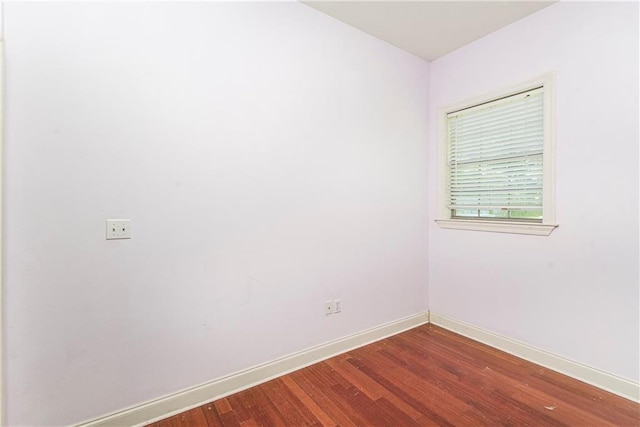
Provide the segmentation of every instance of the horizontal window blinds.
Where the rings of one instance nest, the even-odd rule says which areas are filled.
[[[542,210],[544,125],[543,112],[543,88],[537,88],[532,90],[448,114],[447,119],[448,143],[448,197],[448,208],[455,209]]]

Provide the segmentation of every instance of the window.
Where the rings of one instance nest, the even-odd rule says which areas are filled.
[[[549,235],[555,226],[553,168],[553,97],[552,76],[548,75],[506,91],[440,110],[440,142],[439,146],[440,178],[440,210],[437,222],[442,228],[452,228],[526,234]]]

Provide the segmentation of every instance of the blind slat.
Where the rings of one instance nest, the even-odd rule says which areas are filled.
[[[503,131],[497,131],[494,133],[480,133],[477,135],[471,135],[463,139],[455,135],[450,136],[450,141],[454,143],[456,150],[472,149],[479,146],[491,146],[495,144],[506,144],[523,140],[534,140],[539,142],[543,134],[542,129],[539,127],[535,128],[528,128],[515,131],[511,129],[510,133],[507,134]]]
[[[543,108],[541,103],[534,105],[532,104],[524,107],[519,111],[510,112],[508,116],[489,116],[483,119],[475,118],[472,120],[461,120],[459,119],[451,122],[455,125],[453,130],[461,135],[465,135],[471,132],[491,128],[496,125],[500,126],[505,124],[517,122],[525,123],[529,122],[533,122],[539,118],[538,114],[542,112]]]

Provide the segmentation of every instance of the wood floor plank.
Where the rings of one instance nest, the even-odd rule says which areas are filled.
[[[342,377],[340,377],[325,364],[321,363],[307,368],[307,374],[314,379],[318,386],[327,397],[331,401],[338,407],[341,413],[345,415],[350,424],[359,426],[368,425],[367,419],[354,407],[355,401],[344,391],[350,387],[346,382],[343,384]]]
[[[206,420],[209,427],[222,427],[223,425],[222,421],[219,415],[213,402],[209,403],[201,406],[203,412]]]
[[[318,421],[309,409],[292,393],[283,385],[281,380],[277,379],[263,384],[264,393],[276,408],[281,416],[286,425],[307,426],[319,425]]]
[[[380,375],[387,376],[389,380],[401,383],[404,389],[413,390],[412,395],[421,393],[424,399],[428,399],[429,408],[450,421],[476,424],[487,421],[487,414],[493,413],[487,408],[482,408],[478,401],[469,402],[464,399],[457,398],[458,395],[467,396],[464,392],[460,392],[448,382],[446,377],[449,373],[438,368],[434,360],[432,364],[427,363],[422,367],[407,363],[407,353],[402,354],[393,345],[389,345],[371,355],[381,367],[377,370]]]
[[[374,401],[370,399],[356,387],[352,387],[348,389],[341,388],[337,390],[338,395],[343,397],[344,401],[349,401],[351,408],[365,420],[365,424],[359,423],[359,425],[369,425],[392,426],[396,425],[411,426],[417,425],[410,417],[398,410],[394,410],[384,403],[380,406],[379,401]]]
[[[228,398],[223,398],[213,402],[215,408],[220,418],[221,422],[224,427],[229,426],[233,427],[240,426],[240,422],[234,413],[233,409],[230,404]]]
[[[292,378],[292,376],[285,376],[281,378],[283,383],[300,401],[304,405],[309,409],[320,423],[321,425],[333,427],[337,425],[333,419],[314,401],[312,397],[307,394]]]
[[[349,380],[372,399],[376,400],[384,398],[408,415],[415,421],[421,418],[425,415],[417,410],[384,387],[372,378],[358,369],[346,359],[340,359],[336,358],[336,360],[329,360],[325,362],[343,376]]]
[[[277,408],[270,404],[270,401],[266,394],[266,389],[255,387],[254,388],[247,390],[246,393],[241,393],[249,400],[253,403],[251,407],[254,414],[254,419],[260,423],[260,425],[267,425],[275,427],[282,427],[287,426],[287,424],[280,413]]]
[[[352,359],[352,363],[357,364],[358,368],[370,376],[412,407],[421,412],[423,416],[435,422],[439,425],[455,425],[462,422],[471,423],[479,421],[479,417],[474,416],[474,407],[454,398],[448,392],[436,378],[426,380],[419,376],[385,358],[380,357],[373,366],[367,356],[363,355],[357,359]],[[382,350],[376,353],[381,354],[387,350]]]
[[[153,424],[148,427],[209,426],[240,426],[245,427],[268,426],[491,426],[499,425],[508,426],[640,426],[640,405],[636,403],[433,325],[424,325],[297,371],[290,374]]]
[[[373,400],[377,400],[385,395],[385,389],[365,374],[363,374],[349,363],[348,358],[337,358],[339,357],[325,361],[325,362],[330,368],[360,390],[369,398]]]
[[[202,407],[198,407],[167,419],[158,422],[158,427],[179,427],[186,426],[203,427],[207,427],[208,425],[206,418],[201,408]]]
[[[306,368],[300,371],[292,373],[292,378],[314,401],[325,412],[333,419],[335,423],[341,426],[356,426],[355,422],[340,408],[332,398],[325,393],[326,387],[324,387],[317,381],[311,372],[311,368]]]
[[[463,403],[471,407],[462,412],[467,415],[479,415],[491,418],[493,423],[502,423],[503,408],[508,408],[509,417],[520,425],[535,424],[536,418],[532,413],[532,409],[514,400],[500,389],[495,387],[493,382],[480,377],[472,381],[462,381],[448,370],[442,367],[442,362],[433,365],[417,366],[407,361],[408,354],[400,356],[389,350],[379,352],[390,360],[413,374],[411,378],[417,387],[424,389],[429,383],[443,390],[447,397],[443,399],[450,405],[459,405]],[[558,425],[554,420],[543,414],[538,418],[548,425]],[[468,420],[459,420],[466,424]],[[419,379],[424,376],[427,381]]]

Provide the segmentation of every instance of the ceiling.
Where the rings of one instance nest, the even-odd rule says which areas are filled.
[[[303,3],[395,46],[430,61],[448,53],[539,10],[555,2],[553,1],[530,1],[520,0],[488,1],[404,1],[400,0],[378,1],[348,1],[312,0]]]

